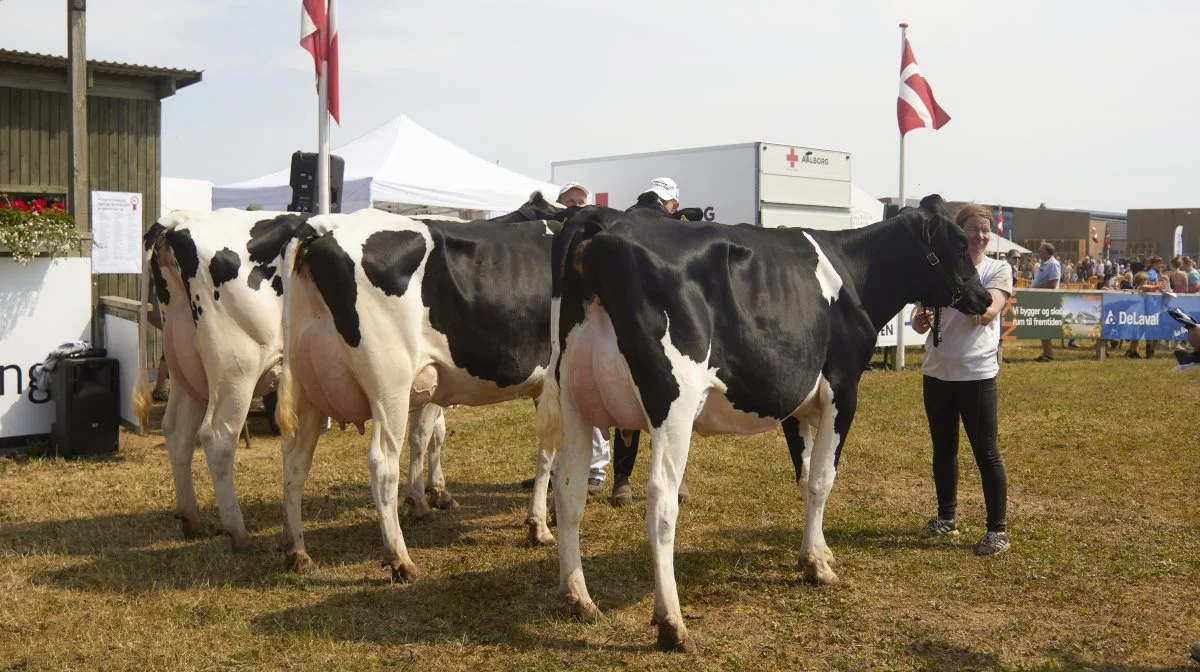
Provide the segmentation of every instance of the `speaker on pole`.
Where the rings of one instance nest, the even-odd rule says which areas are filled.
[[[290,185],[292,189],[292,198],[287,208],[290,212],[316,212],[318,202],[317,193],[317,183],[318,153],[297,151],[292,154],[290,177]],[[344,159],[335,155],[330,155],[330,213],[341,213],[340,207],[344,172]]]

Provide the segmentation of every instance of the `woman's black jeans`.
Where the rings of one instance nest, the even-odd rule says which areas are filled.
[[[998,448],[998,420],[996,378],[970,381],[944,381],[925,375],[923,381],[924,402],[933,446],[932,467],[938,503],[938,518],[951,519],[956,518],[958,467],[959,422],[961,421],[973,450],[975,460],[980,470],[987,517],[987,531],[1005,531],[1007,484],[1005,467]]]

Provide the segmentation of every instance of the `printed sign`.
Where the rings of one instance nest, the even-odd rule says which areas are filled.
[[[92,270],[93,274],[110,273],[140,273],[142,264],[141,251],[142,219],[142,194],[136,193],[93,191],[90,215],[95,243],[92,250]]]
[[[1185,328],[1166,312],[1169,307],[1178,307],[1193,316],[1200,316],[1200,296],[1181,296],[1171,297],[1160,294],[1127,294],[1107,293],[1103,307],[1103,337],[1111,339],[1186,340]]]

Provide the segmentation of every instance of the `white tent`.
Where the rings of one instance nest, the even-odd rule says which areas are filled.
[[[189,210],[208,211],[212,210],[212,201],[213,183],[207,180],[162,177],[160,181],[160,216],[164,216],[176,210]]]
[[[1006,254],[1011,250],[1015,250],[1021,254],[1032,254],[1032,251],[1018,244],[1014,243],[1010,240],[993,233],[991,242],[988,247],[987,254]]]
[[[884,204],[856,185],[851,184],[851,218],[852,228],[861,228],[884,220]]]
[[[469,210],[484,212],[509,212],[522,205],[535,190],[542,190],[552,201],[559,193],[554,185],[527,177],[480,158],[433,134],[402,115],[361,137],[330,151],[345,160],[341,211],[347,213],[371,207],[378,207],[401,213],[422,211]],[[291,199],[290,168],[269,175],[229,185],[213,187],[213,209],[229,207],[243,209],[254,202],[266,210],[285,210]]]

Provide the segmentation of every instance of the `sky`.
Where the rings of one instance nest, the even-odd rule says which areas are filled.
[[[985,2],[954,0],[582,0],[568,1],[339,0],[342,123],[330,125],[334,148],[403,114],[462,148],[530,177],[549,180],[551,161],[760,141],[850,152],[854,182],[877,198],[896,195],[900,144],[896,113],[900,58],[900,22],[910,23],[909,38],[923,73],[951,121],[940,130],[913,130],[906,139],[906,191],[909,198],[936,192],[951,200],[1098,210],[1200,206],[1200,3],[1189,0],[1135,2],[1060,0]],[[312,59],[299,45],[301,0],[92,0],[87,13],[88,59],[202,70],[204,80],[163,101],[163,175],[231,183],[287,168],[293,150],[317,150],[317,105]],[[65,0],[0,0],[0,25],[28,28],[4,31],[3,48],[66,55]]]

